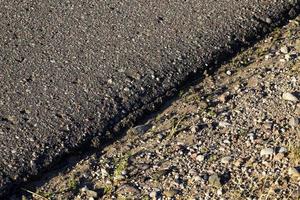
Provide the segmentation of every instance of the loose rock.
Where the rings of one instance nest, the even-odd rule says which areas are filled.
[[[210,183],[208,184],[218,187],[222,186],[221,181],[221,180],[218,174],[211,174],[213,175],[209,176],[208,182]]]
[[[299,124],[299,119],[296,117],[292,117],[291,119],[290,117],[289,124],[291,127],[297,127]]]
[[[131,129],[131,132],[135,134],[143,134],[147,132],[151,127],[151,125],[147,124],[145,125],[140,125],[135,127]]]
[[[261,156],[268,156],[274,154],[274,149],[272,148],[265,148],[261,150],[260,155]]]
[[[223,157],[221,160],[221,161],[223,164],[227,164],[231,162],[230,161],[233,159],[229,156],[225,156],[227,157]]]
[[[300,177],[300,173],[298,169],[294,167],[290,167],[292,168],[289,168],[288,173],[292,178],[299,178]]]
[[[298,102],[298,98],[294,95],[291,93],[286,92],[285,94],[284,92],[282,98],[285,100],[294,102]]]

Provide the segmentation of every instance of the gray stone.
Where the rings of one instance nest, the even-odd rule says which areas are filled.
[[[265,21],[267,24],[271,24],[272,23],[272,19],[268,17],[265,19]]]
[[[135,134],[143,134],[147,132],[151,127],[151,125],[149,124],[144,124],[146,125],[141,125],[131,128],[131,132]]]
[[[287,153],[288,152],[287,148],[283,147],[280,147],[279,151],[277,152],[280,153]]]

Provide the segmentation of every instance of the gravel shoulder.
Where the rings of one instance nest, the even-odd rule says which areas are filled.
[[[97,150],[85,157],[76,164],[46,175],[38,181],[25,185],[20,193],[10,198],[37,199],[188,199],[300,199],[300,128],[299,124],[300,106],[300,16],[282,28],[276,30],[262,41],[238,55],[228,63],[221,65],[217,72],[212,73],[208,72],[190,87],[182,91],[179,97],[165,109],[145,122],[128,130],[124,137],[103,149]]]

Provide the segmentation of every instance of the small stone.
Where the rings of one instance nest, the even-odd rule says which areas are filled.
[[[165,135],[161,133],[160,132],[157,136],[158,139],[161,140],[165,137]]]
[[[101,168],[100,172],[101,170],[101,175],[103,178],[109,176],[109,174],[106,169],[102,168]]]
[[[13,124],[16,124],[17,122],[17,118],[14,116],[10,115],[5,118],[4,116],[4,120],[5,120]]]
[[[285,100],[294,102],[298,102],[298,98],[294,95],[291,93],[286,92],[282,94],[284,95],[281,97]]]
[[[283,153],[283,154],[288,152],[287,148],[284,147],[280,147],[279,151],[277,152],[282,153]]]
[[[272,57],[270,56],[272,55],[268,54],[266,56],[265,54],[265,59],[268,60]]]
[[[289,125],[292,127],[297,127],[299,124],[299,119],[296,117],[292,117],[289,121]]]
[[[193,125],[190,130],[191,130],[192,133],[196,133],[197,131],[197,126]]]
[[[229,98],[229,93],[224,93],[218,97],[218,100],[223,103],[226,103]]]
[[[268,17],[265,19],[265,21],[267,24],[271,24],[272,23],[272,19]]]
[[[116,181],[120,181],[125,180],[125,176],[121,175],[118,175],[114,177],[115,182]]]
[[[139,134],[143,134],[147,132],[151,127],[151,125],[147,124],[145,125],[141,125],[131,128],[131,132],[138,135]]]
[[[296,115],[300,115],[300,103],[298,103],[296,108],[294,112]]]
[[[120,194],[127,194],[136,195],[140,194],[140,190],[135,187],[135,186],[127,184],[123,184],[125,185],[120,186],[118,190],[116,191]]]
[[[203,155],[198,155],[196,158],[197,161],[201,162],[205,160],[205,156]]]
[[[175,196],[177,193],[178,195],[178,190],[172,189],[170,190],[168,190],[164,192],[164,195],[169,198],[171,198]]]
[[[217,195],[220,196],[223,194],[223,189],[221,188],[217,190]]]
[[[274,149],[272,148],[264,148],[266,149],[262,149],[260,153],[260,156],[268,156],[274,154]]]
[[[219,121],[219,126],[224,128],[230,126],[231,124],[227,122],[221,121],[220,123]]]
[[[229,77],[230,76],[232,75],[232,72],[229,70],[227,70],[226,73]]]
[[[157,199],[160,195],[160,191],[156,189],[157,190],[152,190],[154,191],[150,192],[149,196],[153,199]]]
[[[242,165],[243,161],[242,159],[239,159],[235,161],[234,164],[236,167],[240,167]]]
[[[263,125],[263,127],[266,129],[270,129],[268,130],[272,129],[273,125],[273,123],[271,122],[265,122]]]
[[[84,187],[80,190],[84,192],[85,192],[88,197],[97,198],[98,197],[98,193],[92,190],[90,190],[86,187]]]
[[[112,79],[108,79],[107,83],[108,81],[108,84],[113,84],[113,80]]]
[[[289,168],[288,173],[292,178],[299,178],[300,177],[300,173],[298,169],[294,167],[290,167],[292,168]]]
[[[194,176],[193,179],[196,183],[197,182],[201,180],[201,177],[199,176]]]
[[[284,54],[287,54],[289,51],[287,46],[284,46],[280,48],[280,52]]]
[[[218,174],[211,174],[213,175],[209,176],[208,183],[209,181],[209,184],[217,187],[221,187],[222,183],[221,185],[221,180]]]
[[[225,156],[227,157],[223,157],[221,160],[221,161],[223,164],[227,164],[231,162],[230,161],[233,159],[229,156]]]

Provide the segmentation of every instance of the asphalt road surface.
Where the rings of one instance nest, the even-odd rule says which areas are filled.
[[[59,158],[78,148],[83,148],[92,141],[101,142],[101,138],[110,137],[148,110],[154,109],[162,100],[173,94],[174,89],[188,80],[190,76],[204,69],[239,49],[240,45],[247,45],[247,42],[266,32],[280,21],[297,14],[297,0],[148,0],[102,0],[66,1],[0,0],[0,195],[6,193],[14,186],[40,173]]]

